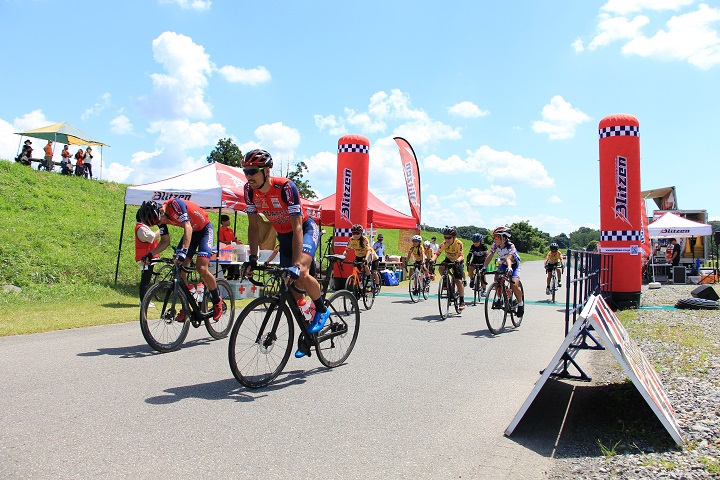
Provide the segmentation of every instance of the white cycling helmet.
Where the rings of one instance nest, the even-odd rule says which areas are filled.
[[[430,241],[426,240],[425,240],[423,244],[425,248],[429,248],[431,245]]]
[[[415,235],[412,237],[412,241],[415,242],[422,242],[422,237],[419,235]]]

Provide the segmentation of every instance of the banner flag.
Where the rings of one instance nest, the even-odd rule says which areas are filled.
[[[398,146],[406,184],[411,212],[417,223],[418,230],[421,224],[421,202],[420,177],[418,163],[412,146],[403,137],[393,137]]]

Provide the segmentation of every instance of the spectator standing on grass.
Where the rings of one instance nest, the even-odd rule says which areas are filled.
[[[230,217],[225,214],[221,214],[221,225],[218,234],[219,243],[230,244],[234,243],[239,244],[243,244],[236,236],[232,228],[230,228]],[[229,280],[235,280],[239,279],[240,273],[239,265],[222,265],[223,272]]]
[[[141,279],[139,286],[139,291],[140,301],[141,303],[150,284],[153,272],[153,264],[146,264],[142,261],[143,257],[158,245],[159,233],[152,230],[146,224],[142,223],[140,215],[140,208],[136,214],[135,237],[135,260],[140,266],[142,270]],[[158,258],[157,254],[151,258]]]
[[[69,145],[65,144],[63,148],[61,155],[61,173],[67,174],[71,173],[69,166],[71,165],[71,161],[72,155],[69,151]]]
[[[52,157],[53,159],[53,146],[52,148],[53,140],[48,140],[47,144],[43,147],[44,153],[44,166],[47,171],[52,171],[54,167]]]
[[[672,253],[671,260],[672,266],[679,266],[680,259],[681,255],[681,248],[676,239],[672,238],[670,241],[672,246]]]
[[[84,152],[82,149],[78,149],[78,150],[75,155],[76,162],[75,169],[75,175],[78,176],[84,176],[84,159],[85,157]]]
[[[92,147],[88,146],[85,153],[85,156],[83,160],[83,164],[85,171],[85,178],[93,179],[92,170],[92,161],[93,157],[92,152]]]
[[[384,238],[382,234],[378,234],[377,239],[377,241],[373,244],[372,248],[374,249],[376,253],[378,258],[382,260],[384,257],[384,247],[383,240]]]

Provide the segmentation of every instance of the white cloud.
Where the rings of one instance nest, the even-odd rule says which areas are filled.
[[[720,9],[709,7],[702,3],[696,11],[673,17],[666,23],[667,30],[660,30],[653,37],[638,36],[626,44],[622,49],[622,53],[671,60],[685,60],[689,63],[701,69],[708,69],[720,63],[720,38],[716,30],[711,28],[710,24],[720,20]]]
[[[263,125],[257,128],[254,132],[261,145],[273,155],[283,155],[289,157],[290,159],[294,158],[294,153],[299,145],[301,137],[297,129],[283,125],[280,121],[275,123]]]
[[[81,116],[81,120],[86,120],[93,116],[97,116],[101,112],[112,105],[111,94],[109,93],[104,93],[96,103],[91,107],[85,110]]]
[[[263,66],[259,66],[253,69],[245,69],[227,65],[217,70],[228,82],[235,83],[240,83],[253,86],[256,85],[269,82],[271,78],[270,72]]]
[[[216,123],[212,124],[206,124],[202,122],[192,123],[185,119],[173,120],[151,122],[148,132],[158,134],[157,143],[162,146],[164,150],[175,153],[179,150],[183,151],[189,149],[207,147],[215,144],[218,140],[226,135],[225,128],[221,125]]]
[[[129,119],[124,115],[120,115],[110,121],[110,127],[111,131],[117,134],[124,135],[130,135],[134,134],[133,126]]]
[[[212,2],[211,0],[160,0],[160,4],[173,4],[178,6],[183,9],[189,9],[199,11],[206,11],[210,9]]]
[[[487,110],[481,110],[478,106],[471,102],[467,101],[463,101],[448,108],[448,112],[452,115],[454,115],[466,118],[475,118],[482,117],[490,115],[490,112]]]
[[[576,53],[580,53],[584,51],[585,49],[582,39],[578,38],[571,44],[573,49]]]
[[[337,136],[341,136],[347,133],[348,130],[342,122],[342,120],[338,120],[334,115],[329,115],[324,117],[316,114],[314,117],[315,123],[319,131],[323,132],[322,131],[327,128],[330,135]]]
[[[44,127],[58,122],[47,120],[41,109],[37,109],[30,112],[31,113],[26,114],[19,118],[15,118],[12,125],[19,131],[24,131]]]
[[[623,17],[613,17],[607,14],[602,14],[599,16],[598,29],[600,31],[593,39],[587,47],[591,50],[608,45],[616,40],[624,40],[633,38],[639,35],[642,28],[650,22],[649,18],[643,15],[637,16],[631,20]]]
[[[149,163],[151,159],[156,157],[162,154],[162,150],[156,150],[152,152],[139,151],[141,152],[136,152],[131,156],[130,163],[133,165],[140,166]]]
[[[562,203],[562,201],[560,197],[556,195],[551,195],[547,200],[548,203],[553,204],[557,204]]]
[[[134,169],[125,165],[120,164],[116,162],[112,162],[110,165],[106,166],[103,172],[103,179],[120,183],[126,183],[131,174],[135,171]]]
[[[19,118],[15,118],[11,123],[0,118],[0,159],[13,160],[19,152],[21,136],[15,134],[15,132],[24,131],[47,126],[56,122],[48,121],[42,111],[38,109],[26,114]],[[40,147],[35,141],[33,146],[36,150]]]
[[[456,190],[450,195],[442,198],[452,200],[456,199],[465,202],[471,207],[488,207],[511,206],[516,205],[516,193],[512,187],[508,187],[495,185],[492,185],[487,189],[472,188],[468,190],[460,188]]]
[[[387,126],[385,122],[381,121],[373,121],[369,113],[356,113],[353,109],[345,108],[345,121],[349,124],[360,128],[361,131],[366,134],[371,134],[385,131]]]
[[[622,15],[645,10],[677,10],[685,6],[693,4],[696,0],[610,0],[600,9]]]
[[[527,158],[505,151],[497,151],[487,146],[482,146],[474,152],[468,152],[469,156],[463,159],[456,155],[452,155],[446,159],[442,159],[432,154],[423,160],[423,167],[428,170],[443,173],[453,173],[465,175],[478,172],[489,181],[494,182],[501,181],[522,184],[528,184],[534,187],[547,188],[555,185],[555,181],[548,175],[547,171],[541,162],[532,158]]]
[[[533,130],[537,133],[548,133],[550,140],[560,140],[574,137],[575,133],[575,128],[579,124],[590,120],[590,117],[578,109],[574,107],[560,96],[556,95],[551,100],[550,104],[543,107],[542,112],[543,121],[534,121]]]

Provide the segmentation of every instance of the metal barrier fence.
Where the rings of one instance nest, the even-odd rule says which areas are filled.
[[[574,324],[590,296],[594,294],[600,294],[612,305],[610,297],[611,293],[611,275],[613,259],[611,255],[585,251],[568,249],[566,256],[567,261],[566,288],[565,328],[565,337],[569,333],[570,327]],[[575,361],[574,357],[578,349],[591,349],[600,350],[604,348],[592,335],[586,327],[578,337],[578,342],[572,343],[563,356],[563,367],[561,371],[553,375],[565,378],[571,378],[589,381],[590,379]],[[579,375],[569,374],[568,367],[570,363],[578,370]],[[588,337],[592,340],[594,345],[587,344]]]

